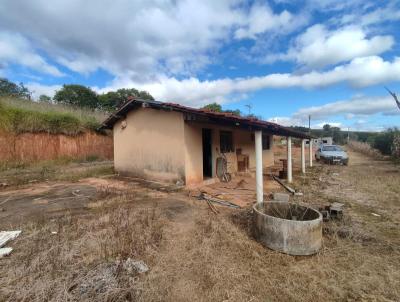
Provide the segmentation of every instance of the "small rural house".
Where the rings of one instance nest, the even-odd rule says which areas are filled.
[[[321,137],[319,138],[315,138],[312,140],[313,144],[317,145],[318,146],[322,144],[331,145],[333,144],[333,138],[331,137]],[[307,146],[309,144],[309,140],[307,140],[305,142]]]
[[[209,178],[213,178],[217,176],[221,158],[225,158],[227,163],[226,167],[229,173],[235,173],[241,171],[255,171],[257,158],[261,166],[266,167],[274,165],[274,157],[272,147],[274,135],[306,139],[307,135],[276,124],[252,118],[246,118],[227,113],[220,113],[186,107],[177,104],[143,100],[139,99],[131,99],[105,121],[102,127],[108,129],[113,129],[114,141],[114,162],[115,170],[122,174],[139,176],[145,178],[184,183],[190,185],[200,183]],[[255,152],[257,144],[259,152]]]

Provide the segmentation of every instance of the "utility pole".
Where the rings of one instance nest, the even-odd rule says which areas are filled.
[[[309,135],[311,135],[311,115],[308,116],[309,120]]]
[[[348,132],[347,135],[348,133],[347,138],[347,139],[348,144],[350,139],[349,134],[349,126],[348,128]]]

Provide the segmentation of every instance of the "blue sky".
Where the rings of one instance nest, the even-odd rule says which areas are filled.
[[[133,87],[149,91],[157,100],[174,102],[196,107],[212,102],[221,103],[225,109],[238,109],[248,113],[247,105],[251,104],[251,113],[285,125],[306,125],[310,113],[313,127],[321,127],[325,122],[354,130],[379,130],[400,125],[400,112],[384,86],[400,94],[400,0],[377,1],[359,0],[337,1],[330,0],[212,1],[167,1],[99,0],[95,1],[59,0],[50,2],[46,0],[1,0],[0,5],[0,75],[16,82],[22,82],[31,89],[36,97],[42,93],[51,95],[64,84],[75,83],[89,86],[100,93],[120,88]]]

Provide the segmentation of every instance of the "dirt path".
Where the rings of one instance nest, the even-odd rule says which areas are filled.
[[[399,217],[398,214],[400,206],[400,167],[392,164],[391,162],[374,160],[358,153],[349,151],[351,161],[349,167],[340,167],[334,166],[330,168],[332,179],[329,183],[333,184],[325,189],[325,193],[353,201],[359,205],[371,207],[381,214],[387,215],[393,217]]]
[[[356,152],[349,151],[350,161],[349,166],[340,166],[318,165],[314,174],[311,183],[306,191],[306,200],[317,203],[321,201],[326,203],[337,202],[345,203],[345,211],[352,220],[354,227],[359,233],[363,233],[366,237],[370,237],[399,249],[400,239],[400,166],[396,165],[389,161],[378,161]]]

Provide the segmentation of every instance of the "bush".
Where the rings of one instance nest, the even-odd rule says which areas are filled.
[[[353,149],[362,153],[376,157],[382,157],[382,155],[392,156],[393,158],[398,159],[400,158],[400,131],[395,128],[390,128],[385,131],[379,133],[375,133],[370,135],[366,138],[366,142],[354,141],[350,141],[348,145]]]
[[[392,155],[393,145],[394,140],[396,133],[400,132],[396,129],[389,129],[376,135],[373,141],[372,146],[380,151],[382,154],[387,155]]]

